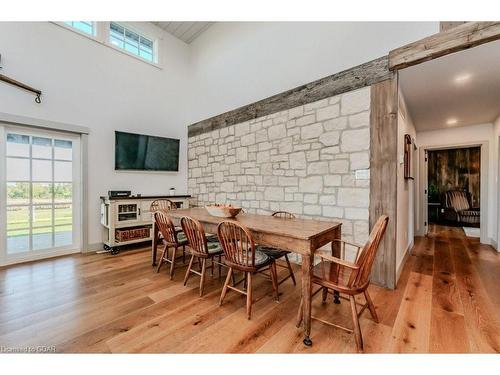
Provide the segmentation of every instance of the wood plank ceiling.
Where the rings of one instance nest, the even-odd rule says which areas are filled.
[[[215,22],[183,22],[161,21],[154,21],[152,23],[159,27],[183,41],[188,44],[195,40],[195,39],[211,26]]]

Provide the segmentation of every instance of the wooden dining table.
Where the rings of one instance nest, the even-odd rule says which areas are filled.
[[[332,240],[341,238],[341,227],[342,223],[338,222],[293,218],[295,219],[287,219],[265,215],[241,213],[233,219],[229,219],[212,216],[203,208],[196,208],[180,209],[168,211],[168,215],[173,219],[175,225],[179,225],[182,217],[187,216],[198,220],[203,226],[205,231],[210,234],[216,234],[219,223],[225,220],[233,220],[247,227],[250,231],[256,244],[284,249],[301,255],[302,261],[302,281],[303,315],[304,344],[309,346],[313,343],[310,337],[311,323],[311,291],[312,285],[311,281],[314,258],[313,253],[320,248],[331,243],[332,255],[338,257],[340,253],[339,243]],[[153,265],[156,264],[158,231],[155,229],[152,251]]]

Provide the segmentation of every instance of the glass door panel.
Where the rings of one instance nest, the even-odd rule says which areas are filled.
[[[78,183],[73,177],[78,175],[79,170],[75,164],[75,146],[77,139],[54,136],[50,132],[39,134],[26,134],[22,131],[17,132],[6,129],[4,143],[6,174],[5,172],[6,212],[6,256],[14,255],[29,254],[34,251],[43,251],[75,247],[79,245],[78,211],[74,210],[75,204],[79,206],[79,201],[74,193]]]

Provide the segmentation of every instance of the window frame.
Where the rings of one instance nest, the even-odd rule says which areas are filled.
[[[162,70],[159,60],[159,43],[160,37],[153,37],[148,33],[138,29],[126,22],[112,21],[91,21],[95,24],[94,31],[95,35],[88,34],[67,24],[64,22],[50,22],[52,23],[77,34],[92,40],[107,47],[155,67]],[[140,56],[112,44],[110,40],[110,32],[111,22],[116,23],[128,30],[137,34],[153,42],[153,61],[150,61]]]
[[[0,231],[0,266],[50,257],[81,252],[83,248],[83,205],[81,135],[55,130],[30,128],[32,127],[0,122],[0,139],[2,143],[0,147],[0,199],[6,203],[0,206],[0,226],[5,229]],[[52,247],[47,249],[33,249],[30,238],[29,251],[8,254],[7,249],[7,206],[29,206],[31,217],[34,206],[52,206],[51,209],[55,206],[68,203],[56,203],[53,199],[54,195],[52,191],[52,202],[45,204],[33,202],[30,187],[30,202],[25,204],[7,204],[7,190],[6,185],[8,181],[6,172],[7,158],[12,156],[7,156],[7,137],[8,133],[13,133],[26,136],[48,138],[71,141],[73,145],[72,150],[72,199],[71,203],[72,209],[72,243],[56,246],[54,242]],[[31,160],[50,160],[52,164],[58,159],[52,152],[51,159],[46,159],[37,157],[33,158],[30,140],[30,172],[32,167]],[[56,218],[53,210],[51,220],[51,227],[62,226],[55,223]],[[30,235],[34,226],[30,217]],[[32,184],[33,180],[30,175],[30,180],[25,182]],[[52,168],[52,180],[54,180],[53,175],[54,171]],[[35,183],[44,183],[36,180]],[[18,158],[27,159],[24,156]],[[62,161],[70,161],[65,159]]]
[[[89,36],[96,37],[97,33],[97,22],[95,21],[66,21],[62,22],[66,27],[81,34],[85,36]],[[86,33],[86,32],[82,30],[77,28],[69,23],[69,22],[73,22],[71,23],[78,22],[90,22],[92,27],[92,33]]]
[[[126,53],[127,54],[153,64],[157,64],[157,52],[158,46],[157,39],[153,38],[146,34],[130,26],[126,23],[115,21],[111,21],[108,23],[107,34],[107,43],[112,47]],[[111,23],[118,25],[124,29],[124,43],[126,43],[125,36],[126,32],[128,31],[135,34],[139,37],[138,42],[138,50],[139,54],[136,54],[127,50],[124,48],[114,45],[111,41]],[[152,42],[152,61],[148,60],[141,56],[140,57],[141,45],[140,41],[142,38]]]

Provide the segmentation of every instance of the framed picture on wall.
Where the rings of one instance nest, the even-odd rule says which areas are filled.
[[[414,179],[413,163],[412,156],[414,148],[413,141],[410,135],[409,134],[405,134],[404,141],[404,178],[407,179]]]

